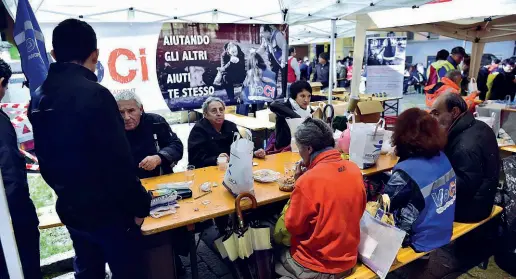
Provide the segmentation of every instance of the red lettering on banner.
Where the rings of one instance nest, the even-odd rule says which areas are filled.
[[[108,66],[109,72],[113,80],[123,84],[131,82],[135,79],[137,73],[137,69],[129,69],[129,73],[125,76],[120,74],[117,70],[116,65],[117,59],[121,56],[125,56],[129,60],[136,61],[137,57],[131,50],[123,48],[117,48],[110,53],[108,60]],[[142,81],[148,81],[149,79],[148,67],[147,63],[146,58],[145,48],[139,48],[139,54],[142,78]]]
[[[113,80],[117,81],[121,83],[126,83],[130,82],[135,78],[136,74],[136,70],[132,69],[130,69],[128,75],[126,76],[119,74],[116,68],[116,63],[117,59],[121,56],[126,56],[128,60],[136,60],[136,57],[133,52],[127,49],[122,48],[118,48],[111,52],[111,53],[108,60],[108,66],[110,74]]]
[[[264,95],[267,97],[274,98],[274,96],[275,88],[269,85],[266,85],[264,88]]]
[[[140,61],[142,72],[142,81],[147,81],[149,80],[147,63],[146,59],[145,48],[141,48],[139,49],[140,55]]]

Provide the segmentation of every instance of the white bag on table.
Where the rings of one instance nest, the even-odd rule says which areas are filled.
[[[250,131],[246,129],[246,137],[242,138],[239,133],[235,133],[234,140],[231,146],[229,163],[224,177],[223,184],[235,197],[243,192],[249,192],[254,195],[253,164],[253,156],[254,144],[252,140],[252,135]]]
[[[366,211],[365,211],[360,221],[360,241],[358,249],[359,256],[361,261],[381,278],[384,279],[388,273],[390,268],[394,261],[398,252],[402,245],[406,232],[388,224],[384,223],[373,217]]]
[[[468,86],[468,94],[470,94],[474,92],[477,92],[478,90],[477,83],[475,78],[471,78],[469,83]]]
[[[394,153],[394,146],[392,146],[391,140],[393,133],[392,131],[385,130],[384,133],[383,141],[382,145],[381,154],[385,154]]]
[[[353,117],[353,123],[351,124],[350,131],[351,138],[349,150],[349,160],[357,164],[360,169],[365,169],[375,165],[380,155],[384,139],[385,130],[384,129],[385,122],[382,118],[377,124],[369,123],[355,123]]]
[[[473,114],[476,120],[482,121],[482,122],[486,123],[489,127],[493,129],[496,117],[496,113],[494,112],[492,112],[490,117],[488,117],[482,116],[484,117],[479,116],[478,112],[474,112]]]
[[[298,127],[303,123],[306,118],[287,118],[285,119],[289,127],[291,134],[291,148],[292,152],[299,152],[297,145],[295,142],[295,132],[296,132]]]

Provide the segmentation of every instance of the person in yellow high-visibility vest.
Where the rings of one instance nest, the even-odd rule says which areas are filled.
[[[465,49],[462,47],[457,47],[453,48],[450,55],[444,63],[437,68],[436,69],[438,76],[439,80],[446,76],[446,75],[449,71],[456,70],[460,70],[459,66],[464,59],[466,55]]]
[[[486,100],[504,100],[508,94],[511,98],[511,100],[514,99],[515,94],[514,89],[514,82],[515,78],[514,74],[511,74],[515,66],[515,61],[511,59],[505,59],[502,63],[498,70],[493,72],[488,75],[487,82],[487,87]]]
[[[446,61],[449,55],[449,53],[446,49],[442,49],[437,53],[436,57],[436,61],[434,62],[428,67],[426,75],[427,81],[426,86],[434,85],[435,84],[440,81],[438,74],[436,69],[438,69],[442,67],[442,66]]]

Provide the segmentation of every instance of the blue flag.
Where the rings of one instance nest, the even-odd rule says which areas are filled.
[[[17,9],[16,20],[14,27],[14,39],[20,53],[22,69],[29,83],[31,98],[34,98],[37,93],[35,93],[37,88],[43,84],[47,76],[49,65],[43,34],[38,23],[28,0],[19,0]]]

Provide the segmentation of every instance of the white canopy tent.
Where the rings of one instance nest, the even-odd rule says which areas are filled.
[[[90,0],[86,2],[82,0],[31,0],[30,2],[40,23],[56,23],[71,17],[80,18],[89,22],[125,22],[129,23],[144,22],[175,22],[229,23],[284,24],[291,25],[290,33],[292,37],[313,42],[325,38],[330,40],[333,46],[335,37],[343,37],[352,36],[354,32],[354,22],[338,19],[360,14],[396,8],[418,6],[430,0],[321,0],[317,1],[305,0],[263,0],[259,1],[243,0],[194,0],[189,3],[178,0],[155,0],[151,1],[137,0]],[[17,0],[2,0],[11,15],[15,19]],[[333,84],[335,70],[332,66],[329,84]],[[313,35],[306,38],[304,28],[308,28]],[[334,51],[330,55],[330,60],[334,60]]]
[[[357,97],[359,93],[360,72],[364,55],[365,35],[367,30],[426,32],[438,33],[445,36],[473,42],[471,58],[470,75],[474,77],[480,66],[480,62],[485,43],[506,40],[516,40],[516,17],[497,17],[501,16],[512,15],[516,14],[516,0],[452,0],[447,2],[423,5],[419,7],[403,8],[371,12],[367,14],[356,14],[345,17],[346,20],[357,20],[356,29],[353,76],[351,92],[353,97]]]
[[[87,21],[108,22],[122,22],[187,21],[207,23],[274,23],[303,24],[352,15],[358,13],[363,13],[416,5],[429,0],[354,0],[350,1],[336,0],[322,0],[318,1],[302,0],[263,0],[259,1],[241,0],[225,0],[221,1],[205,0],[195,0],[190,3],[178,0],[155,0],[151,1],[135,0],[90,0],[86,2],[82,0],[30,0],[39,22],[58,22],[71,17],[80,17]],[[5,5],[13,16],[15,15],[17,0],[3,0]],[[284,19],[284,13],[288,13],[288,18]]]

